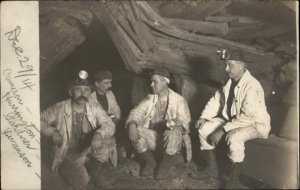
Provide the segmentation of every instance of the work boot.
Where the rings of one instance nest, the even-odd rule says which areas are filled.
[[[204,158],[207,165],[203,170],[191,173],[189,176],[192,178],[197,179],[203,179],[207,178],[218,179],[219,174],[219,170],[217,164],[216,156],[214,150],[204,150],[202,151],[204,154]]]
[[[239,179],[240,175],[238,174],[240,174],[240,170],[242,165],[242,162],[238,163],[232,163],[230,170],[230,174],[229,179],[225,187],[225,189],[239,189],[243,186],[240,183]]]
[[[145,152],[140,154],[141,157],[143,162],[144,162],[144,166],[142,170],[141,169],[141,173],[140,176],[144,177],[148,177],[152,175],[153,175],[154,171],[154,169],[156,165],[155,159],[152,152],[148,151]]]
[[[158,179],[162,179],[171,178],[170,173],[169,173],[174,163],[174,159],[175,155],[170,155],[166,153],[165,153],[162,161],[159,167],[159,169],[157,173],[155,178]]]

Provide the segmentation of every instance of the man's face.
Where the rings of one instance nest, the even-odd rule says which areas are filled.
[[[236,81],[240,79],[244,73],[245,71],[245,66],[243,62],[232,60],[225,60],[226,67],[225,70],[228,74],[230,76],[228,77]]]
[[[158,75],[153,75],[151,78],[151,87],[153,91],[154,94],[158,94],[167,88],[168,88],[167,82],[162,77]]]
[[[100,81],[95,81],[95,84],[97,92],[102,95],[106,94],[106,93],[112,89],[112,79],[104,79]]]
[[[86,103],[88,101],[88,97],[89,97],[91,93],[91,88],[89,86],[85,86],[82,85],[78,86],[74,86],[70,91],[70,96],[71,96],[73,101],[78,104],[82,105]]]

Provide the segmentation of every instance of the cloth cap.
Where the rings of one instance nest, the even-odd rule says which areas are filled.
[[[164,77],[170,80],[170,73],[168,72],[169,71],[164,68],[158,68],[154,71],[153,75],[159,75]]]
[[[110,71],[106,70],[99,70],[101,71],[97,71],[94,76],[94,80],[97,81],[101,81],[105,79],[112,79],[112,73]]]
[[[244,52],[242,52],[238,50],[229,50],[223,49],[225,50],[220,50],[217,52],[221,54],[221,59],[228,60],[233,60],[238,61],[249,62],[245,57],[243,53]]]
[[[78,74],[78,76],[74,79],[76,80],[74,80],[69,83],[69,89],[73,88],[75,86],[87,86],[92,87],[90,83],[88,82],[87,77],[88,79],[88,74],[85,70],[81,70]]]

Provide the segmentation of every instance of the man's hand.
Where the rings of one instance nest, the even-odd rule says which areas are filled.
[[[216,146],[219,142],[225,133],[224,129],[222,128],[217,129],[215,132],[213,132],[208,138],[208,143],[209,143],[214,146]]]
[[[52,134],[52,141],[54,145],[56,145],[61,146],[63,141],[62,136],[59,132],[60,131],[55,130]]]
[[[176,118],[172,120],[175,122],[175,126],[180,127],[184,126],[183,125],[181,120]]]
[[[136,123],[132,123],[134,122],[130,123],[128,127],[129,129],[129,138],[131,141],[136,143],[138,141],[139,137],[137,129]]]
[[[96,150],[100,148],[102,145],[102,138],[101,134],[100,134],[96,132],[93,138],[91,143],[93,151],[96,152]]]
[[[118,121],[115,115],[110,113],[108,113],[108,117],[112,119],[110,120],[112,120],[114,124],[117,124],[117,120]]]
[[[205,119],[200,119],[196,121],[195,126],[196,129],[200,129],[205,123],[207,120]]]

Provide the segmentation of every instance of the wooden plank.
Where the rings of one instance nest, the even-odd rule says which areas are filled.
[[[205,21],[212,22],[237,22],[247,24],[259,23],[262,22],[255,19],[255,18],[243,16],[210,16],[206,18],[205,17]]]
[[[267,22],[274,23],[283,24],[289,27],[297,25],[296,24],[296,14],[294,11],[287,7],[282,4],[281,1],[234,1],[231,5],[227,7],[228,11],[234,15],[239,15],[253,17],[256,19],[261,20]]]
[[[205,18],[214,14],[220,11],[231,4],[233,2],[231,1],[210,1],[209,3],[205,2],[206,6],[204,10],[200,11],[198,15],[197,13],[196,19],[197,18],[201,20],[205,19]]]
[[[179,18],[195,20],[203,20],[207,17],[212,15],[222,10],[226,7],[230,5],[233,1],[195,1],[191,2],[177,1],[171,1],[173,2],[168,2],[160,4],[159,12],[163,17],[174,18]]]
[[[141,9],[145,9],[142,11],[147,13],[147,18],[151,18],[151,20],[142,20],[146,23],[154,30],[158,31],[168,36],[173,36],[174,38],[186,40],[187,41],[191,41],[195,43],[198,43],[210,45],[214,44],[215,45],[219,45],[224,47],[235,48],[243,49],[244,51],[251,52],[260,56],[268,56],[273,57],[274,55],[273,54],[264,52],[250,46],[244,45],[237,42],[226,40],[216,37],[210,37],[202,35],[198,35],[192,34],[180,29],[173,27],[163,20],[160,16],[155,13],[147,3],[148,2],[139,2],[138,4]]]
[[[50,73],[52,68],[59,63],[73,51],[81,44],[85,41],[85,37],[81,28],[77,25],[70,25],[64,18],[60,18],[54,17],[48,22],[40,24],[40,28],[42,36],[40,37],[43,39],[43,43],[41,43],[41,48],[40,56],[44,58],[41,61],[41,66],[40,68],[41,76],[47,76],[47,73]]]
[[[292,31],[292,28],[287,27],[284,25],[277,25],[263,24],[260,24],[256,25],[248,25],[237,27],[229,27],[227,34],[223,36],[225,38],[231,40],[247,40],[263,38],[268,38],[276,36]]]
[[[76,7],[76,2],[71,2],[73,3],[65,4],[58,4],[61,6],[57,6],[57,4],[50,6],[42,6],[40,13],[41,17],[61,17],[65,19],[72,18],[74,19],[83,25],[87,27],[91,24],[93,20],[93,16],[92,13],[88,7],[81,6],[77,5]]]
[[[279,148],[277,145],[281,146],[282,142],[276,142],[276,140],[281,138],[275,137],[270,138],[266,140],[264,139],[260,140],[269,144],[261,143],[256,143],[255,141],[260,139],[251,140],[246,143],[245,150],[246,155],[245,158],[242,172],[247,175],[259,180],[275,188],[286,189],[294,189],[298,187],[297,170],[298,166],[297,155],[297,142],[294,142],[295,151],[290,151],[290,148]]]
[[[166,19],[168,18],[165,19],[169,24],[187,31],[194,33],[208,34],[213,35],[222,36],[228,33],[229,29],[229,27],[227,23],[218,23],[201,21],[197,21],[180,19]]]
[[[142,52],[148,52],[149,48],[148,49],[148,45],[146,42],[143,38],[143,32],[142,34],[140,27],[141,29],[141,24],[138,23],[137,16],[133,7],[134,7],[131,2],[127,1],[119,2],[121,3],[126,15],[125,17],[127,18],[130,25],[133,31],[136,35],[136,39],[138,46]],[[113,15],[114,17],[116,16],[114,15]],[[113,1],[112,3],[114,3]]]
[[[126,65],[127,69],[136,73],[137,73],[141,72],[141,68],[137,63],[137,54],[139,51],[137,47],[136,47],[134,43],[126,33],[118,24],[109,11],[108,7],[106,6],[104,2],[94,2],[93,7],[91,7],[92,10],[96,17],[105,28],[107,32],[110,36],[117,49]]]

